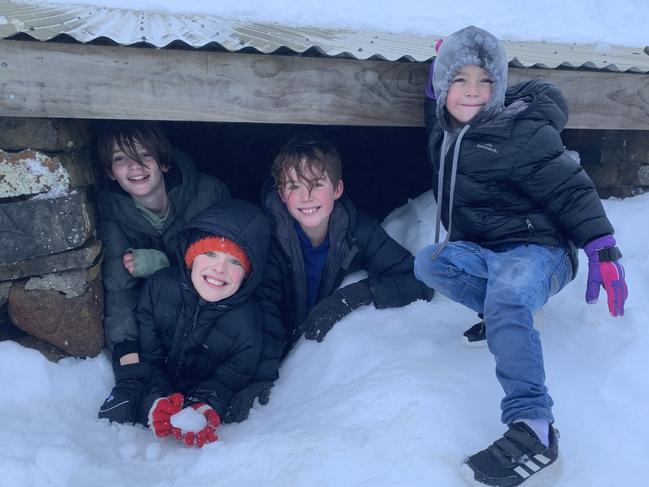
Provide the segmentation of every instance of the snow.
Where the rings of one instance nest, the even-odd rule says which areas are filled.
[[[37,353],[8,341],[0,342],[0,444],[7,445],[0,457],[0,485],[72,487],[93,486],[136,485],[144,487],[217,486],[379,487],[434,485],[448,487],[463,486],[457,469],[464,456],[486,446],[505,430],[499,421],[501,390],[494,376],[494,361],[487,349],[464,347],[460,333],[477,319],[474,313],[438,295],[429,303],[418,301],[404,308],[380,310],[364,306],[338,323],[321,343],[301,340],[284,364],[268,405],[255,407],[248,421],[218,428],[219,441],[200,450],[185,447],[175,439],[156,439],[148,429],[96,419],[97,410],[112,386],[112,370],[107,358],[65,359],[54,365]],[[553,396],[564,466],[558,487],[641,487],[649,474],[649,416],[645,413],[649,396],[649,335],[646,324],[649,313],[649,261],[646,257],[649,214],[648,194],[628,199],[603,201],[624,255],[630,294],[624,318],[610,318],[603,295],[596,305],[585,305],[585,261],[576,280],[546,304],[540,330],[544,346],[548,384]],[[431,241],[435,208],[430,191],[394,211],[384,222],[388,232],[414,252]]]
[[[171,416],[170,421],[173,426],[178,428],[185,432],[192,432],[196,433],[202,430],[207,425],[207,421],[204,415],[189,406],[183,409],[177,413]]]
[[[60,186],[56,186],[46,192],[37,194],[29,199],[34,200],[54,199],[63,197],[72,194],[70,191]]]
[[[502,40],[539,41],[565,43],[603,43],[639,47],[649,44],[649,11],[646,0],[619,0],[614,3],[602,0],[581,0],[577,1],[551,0],[524,2],[517,0],[463,0],[459,6],[451,1],[415,0],[370,0],[362,2],[351,2],[347,0],[231,0],[227,1],[199,0],[92,0],[72,1],[68,0],[30,0],[29,3],[44,4],[77,4],[181,14],[209,14],[251,22],[278,22],[286,25],[416,34],[424,36],[438,35],[445,36],[469,24],[474,24],[490,31]]]
[[[256,406],[247,422],[218,428],[219,441],[200,450],[186,447],[174,439],[156,439],[147,428],[98,421],[96,412],[114,383],[108,358],[64,359],[54,365],[37,353],[9,341],[0,342],[0,445],[0,486],[69,487],[136,485],[140,487],[205,486],[325,487],[464,486],[457,470],[464,456],[484,447],[505,431],[499,421],[502,392],[494,374],[494,361],[488,350],[463,347],[460,334],[477,319],[473,312],[438,295],[430,303],[416,302],[402,309],[359,309],[336,325],[322,343],[301,340],[284,364],[267,406]],[[578,277],[546,305],[540,331],[544,347],[548,386],[554,398],[564,469],[557,487],[642,487],[649,476],[649,414],[649,334],[647,327],[649,312],[649,262],[646,256],[649,233],[649,194],[626,199],[603,201],[623,254],[630,294],[624,318],[611,318],[603,295],[596,305],[585,305],[586,266],[583,260]],[[465,0],[459,4],[418,0],[357,2],[340,0],[208,1],[85,0],[86,4],[176,12],[202,12],[253,21],[276,21],[289,24],[445,35],[472,22],[505,39],[598,43],[601,53],[611,44],[643,46],[649,43],[646,1],[625,0],[617,2],[548,0],[534,3],[505,0],[490,2]],[[430,191],[394,211],[384,223],[389,233],[414,252],[432,241],[435,206]]]
[[[0,198],[4,198],[25,195],[34,195],[30,199],[46,199],[55,198],[69,194],[70,177],[68,172],[58,159],[53,159],[42,152],[28,149],[15,153],[5,152],[0,149]]]

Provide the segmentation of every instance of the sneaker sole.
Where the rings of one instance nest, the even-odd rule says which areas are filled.
[[[555,484],[561,475],[563,468],[562,456],[560,454],[555,461],[549,466],[544,468],[537,473],[532,475],[518,485],[526,487],[548,487]],[[475,480],[473,471],[467,464],[463,462],[459,471],[461,477],[470,485],[477,487],[501,487],[495,484],[491,485],[482,483]]]

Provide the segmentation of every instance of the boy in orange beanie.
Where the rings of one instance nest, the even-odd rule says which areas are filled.
[[[141,423],[149,426],[157,437],[172,436],[187,444],[200,447],[217,439],[215,432],[234,394],[249,384],[258,365],[262,342],[262,317],[260,307],[251,296],[263,277],[270,238],[270,226],[264,214],[253,204],[238,200],[227,200],[202,212],[180,233],[183,268],[167,268],[158,272],[145,282],[137,308],[141,362],[120,367],[127,376],[120,379],[130,383],[138,400],[130,401],[106,400],[100,415],[112,421]],[[204,416],[203,426],[191,430],[173,416],[190,407]]]

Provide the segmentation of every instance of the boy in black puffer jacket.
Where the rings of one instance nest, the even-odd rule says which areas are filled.
[[[426,106],[430,158],[436,173],[434,188],[437,202],[436,242],[438,242],[440,219],[448,230],[444,242],[424,248],[415,259],[416,276],[448,297],[484,315],[487,343],[496,360],[496,375],[506,394],[501,404],[503,422],[510,428],[494,445],[467,458],[461,469],[471,484],[509,487],[555,474],[558,451],[558,432],[553,428],[552,400],[547,391],[540,338],[533,326],[533,313],[574,278],[577,268],[576,247],[584,248],[589,260],[587,302],[595,302],[601,285],[607,291],[610,314],[623,315],[627,289],[612,228],[592,182],[580,165],[566,153],[559,134],[568,120],[567,104],[556,87],[540,81],[524,82],[507,90],[507,55],[496,39],[487,31],[471,26],[452,34],[441,46],[432,71],[432,86]]]
[[[260,302],[265,311],[263,365],[256,374],[257,383],[238,397],[237,408],[233,408],[227,420],[240,421],[246,418],[254,399],[258,394],[262,403],[267,401],[270,386],[276,378],[280,359],[284,357],[302,334],[308,339],[321,341],[335,323],[360,306],[374,304],[378,309],[404,306],[418,299],[430,300],[434,292],[415,278],[413,270],[414,256],[390,237],[377,220],[356,210],[351,201],[343,195],[342,169],[340,156],[334,145],[301,133],[288,141],[275,158],[272,170],[274,183],[266,186],[263,196],[263,205],[272,222],[273,236],[266,277],[258,292]],[[359,270],[366,270],[369,277],[338,289],[345,276]]]
[[[215,430],[226,411],[233,395],[249,384],[259,364],[263,325],[261,308],[252,296],[264,274],[270,238],[270,227],[267,217],[254,205],[240,200],[227,200],[200,213],[179,233],[184,266],[161,269],[144,283],[137,310],[141,362],[120,367],[117,372],[120,383],[131,388],[133,400],[124,401],[109,397],[103,406],[100,416],[119,422],[137,422],[151,427],[157,436],[172,435],[190,445],[202,446],[216,440]],[[187,431],[171,417],[187,406],[205,415],[208,424],[198,431]]]

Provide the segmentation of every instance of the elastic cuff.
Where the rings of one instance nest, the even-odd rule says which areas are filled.
[[[136,341],[128,340],[114,345],[112,357],[114,362],[118,362],[125,355],[132,353],[139,353],[139,343]]]
[[[349,290],[353,292],[357,300],[357,305],[368,305],[372,303],[374,299],[370,284],[368,279],[363,279],[365,280],[358,281],[342,288],[341,289],[343,296],[346,288],[349,287]]]
[[[593,238],[588,241],[583,247],[584,251],[587,253],[595,251],[605,247],[611,246],[615,246],[616,242],[613,234],[605,234]]]

